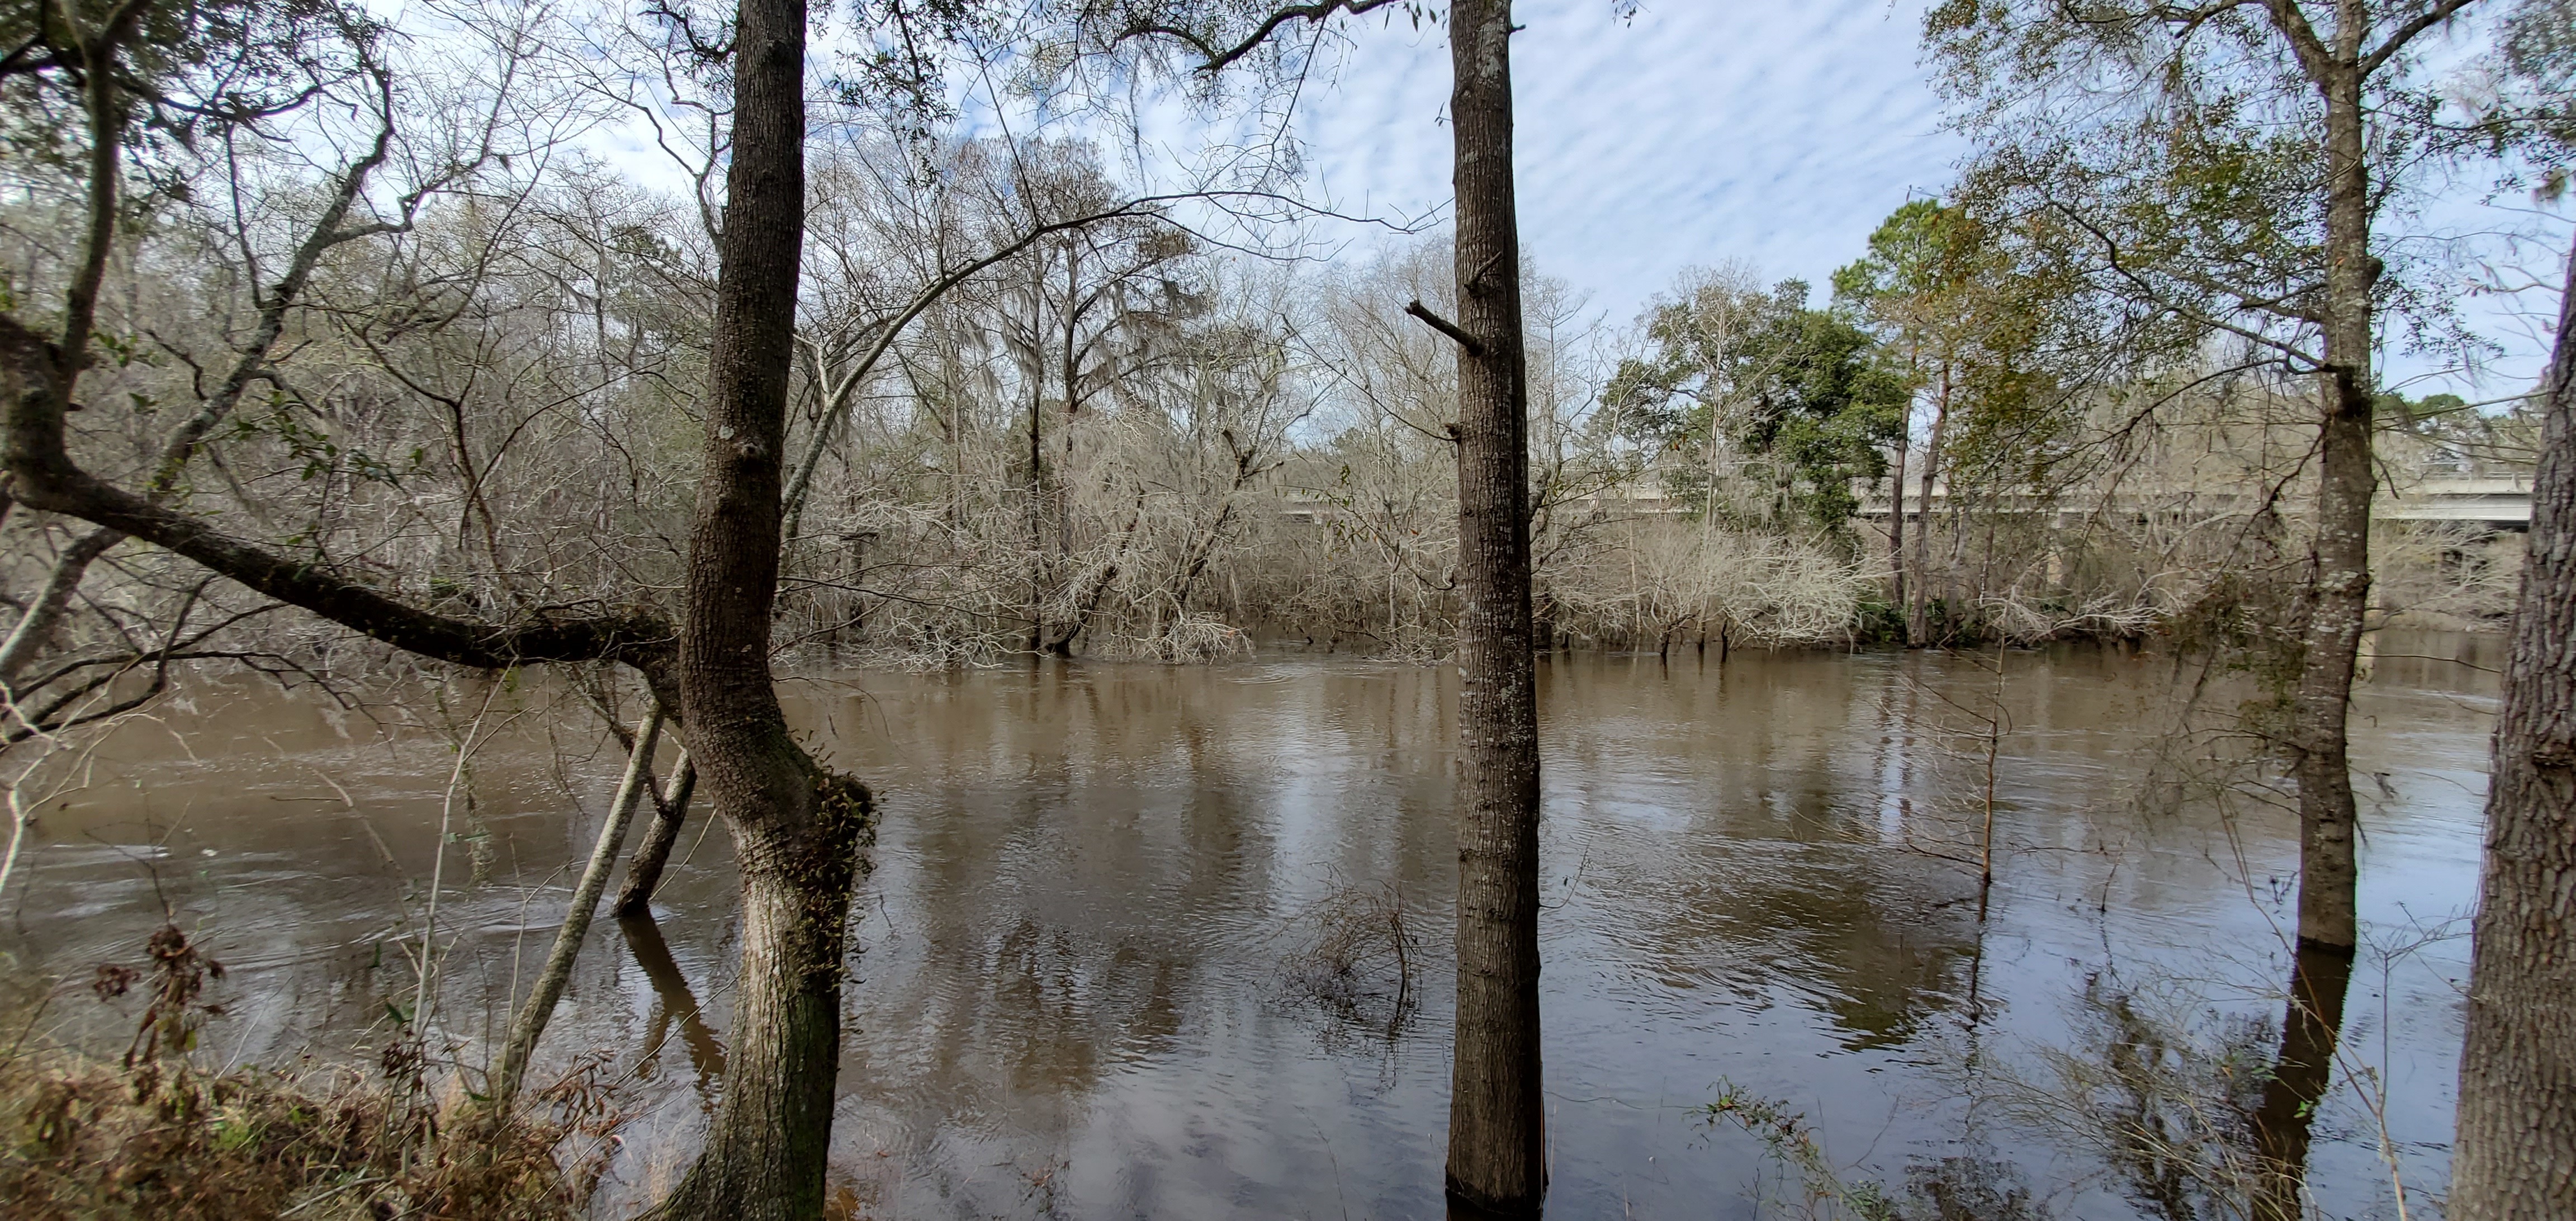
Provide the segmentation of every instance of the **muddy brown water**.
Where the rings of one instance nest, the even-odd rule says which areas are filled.
[[[1707,1122],[1705,1106],[1730,1087],[1801,1111],[1845,1177],[1900,1185],[1944,1167],[2068,1217],[2133,1216],[2135,1195],[2081,1125],[2044,1105],[2060,1075],[2102,1059],[2107,997],[2213,1042],[2278,1023],[2295,828],[2280,805],[2206,793],[2224,743],[2167,738],[2173,658],[2064,648],[2006,655],[1995,781],[1997,883],[1982,918],[1969,856],[1982,817],[1991,655],[1563,656],[1544,663],[1544,1003],[1553,1217],[1753,1217],[1805,1194],[1757,1139]],[[808,674],[786,688],[814,747],[880,789],[884,829],[856,924],[832,1189],[842,1211],[883,1217],[1434,1217],[1442,1214],[1455,672],[1289,655],[1196,669],[1075,663],[936,674]],[[363,709],[210,681],[101,746],[77,789],[43,807],[0,915],[0,946],[22,1003],[47,978],[67,981],[37,1019],[49,1035],[121,1045],[120,1022],[78,986],[99,961],[134,961],[165,903],[230,970],[202,1054],[227,1063],[339,1057],[384,1035],[388,1007],[407,1009],[434,864],[444,974],[434,1023],[474,1062],[551,936],[619,765],[584,708],[531,686],[494,695],[463,799],[445,804],[453,734],[490,692],[469,686],[380,693]],[[2367,931],[2335,1091],[2317,1111],[2311,1183],[2330,1216],[2393,1215],[2391,1181],[2438,1194],[2444,1178],[2493,685],[2490,638],[2390,635],[2355,707]],[[734,950],[729,856],[700,805],[650,926],[599,922],[533,1077],[602,1052],[638,1110],[595,1211],[622,1217],[678,1171],[721,1081]],[[1313,951],[1335,896],[1354,888],[1398,901],[1419,944],[1409,1010],[1381,959],[1336,979]]]

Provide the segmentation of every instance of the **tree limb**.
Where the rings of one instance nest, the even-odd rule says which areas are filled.
[[[1318,24],[1336,12],[1360,15],[1396,2],[1392,0],[1320,0],[1316,3],[1289,6],[1273,13],[1256,28],[1253,33],[1231,48],[1219,51],[1196,34],[1180,28],[1140,21],[1122,31],[1117,40],[1155,34],[1176,38],[1188,44],[1205,58],[1196,70],[1204,74],[1213,75],[1254,51],[1282,26],[1298,19]]]
[[[2366,79],[2413,39],[2467,7],[2474,0],[2440,0],[2434,6],[2404,23],[2389,35],[2379,48],[2368,53],[2361,60],[2360,73]]]
[[[1434,312],[1417,299],[1408,303],[1404,312],[1421,320],[1439,332],[1455,341],[1472,356],[1480,357],[1485,354],[1485,345],[1458,325]]]
[[[2295,0],[2262,0],[2276,28],[2292,48],[2311,84],[2321,88],[2326,87],[2335,66],[2332,53],[2315,31]]]
[[[539,609],[515,624],[493,624],[443,615],[410,605],[368,584],[323,567],[318,557],[286,556],[220,531],[205,517],[179,512],[159,502],[189,454],[258,372],[287,307],[322,250],[339,240],[339,225],[365,177],[389,147],[390,125],[374,150],[343,178],[339,195],[262,306],[258,351],[247,351],[224,388],[169,440],[146,496],[104,482],[74,463],[66,447],[65,415],[86,362],[98,296],[113,242],[124,118],[108,69],[146,0],[124,0],[97,37],[82,39],[92,129],[90,207],[84,250],[67,295],[61,341],[52,343],[13,316],[0,313],[0,463],[16,503],[84,520],[160,546],[270,598],[293,605],[393,646],[453,664],[496,668],[528,663],[598,660],[622,660],[652,674],[672,660],[674,632],[659,616],[639,609],[558,621]]]

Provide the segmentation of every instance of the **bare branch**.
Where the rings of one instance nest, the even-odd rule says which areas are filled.
[[[1179,28],[1141,21],[1120,32],[1119,39],[1152,35],[1172,37],[1186,43],[1205,58],[1196,71],[1212,76],[1259,48],[1278,29],[1292,21],[1302,20],[1319,24],[1336,12],[1359,16],[1397,1],[1393,0],[1321,0],[1317,3],[1290,6],[1276,11],[1255,28],[1254,32],[1233,47],[1220,51],[1192,32]]]
[[[1417,299],[1407,305],[1404,312],[1424,322],[1437,331],[1455,341],[1472,356],[1481,357],[1486,351],[1484,344],[1455,323],[1434,312]]]

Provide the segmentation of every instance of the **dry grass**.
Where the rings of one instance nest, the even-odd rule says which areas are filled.
[[[27,1221],[81,1218],[232,1219],[251,1218],[488,1219],[503,1221],[577,1216],[603,1170],[621,1116],[594,1058],[508,1114],[473,1105],[441,1109],[430,1093],[416,1046],[397,1043],[370,1074],[347,1068],[203,1070],[191,1058],[200,1021],[221,1010],[201,999],[207,982],[222,971],[172,926],[152,938],[153,963],[147,972],[103,966],[91,988],[105,1001],[143,983],[150,998],[133,1043],[122,1058],[100,1058],[65,1049],[20,1050],[0,1062],[0,1196],[10,1217]]]
[[[1397,1036],[1420,1006],[1415,983],[1421,965],[1419,941],[1411,927],[1402,897],[1391,885],[1365,886],[1339,882],[1296,921],[1300,943],[1283,958],[1284,981],[1292,993],[1313,1002],[1342,1024]]]

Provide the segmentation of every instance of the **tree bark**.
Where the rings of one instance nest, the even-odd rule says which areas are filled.
[[[650,917],[650,904],[686,818],[687,808],[692,798],[696,780],[695,763],[683,749],[666,788],[655,799],[656,813],[629,864],[629,872],[611,911],[619,917]]]
[[[698,1159],[651,1216],[692,1221],[799,1221],[820,1215],[839,1047],[840,992],[849,905],[874,817],[866,788],[821,767],[798,746],[787,725],[769,668],[770,629],[780,558],[784,448],[804,205],[804,68],[807,13],[803,0],[741,0],[736,21],[734,104],[709,385],[705,455],[684,590],[678,685],[690,746],[715,810],[733,834],[742,880],[741,969],[725,1088]]]
[[[2292,752],[2299,795],[2302,863],[2298,913],[2298,938],[2347,949],[2357,944],[2355,806],[2348,758],[2347,711],[2370,585],[2368,534],[2375,475],[2372,464],[2372,260],[2357,29],[2339,30],[2331,67],[2322,72],[2326,106],[2327,195],[2325,369],[2321,374],[2320,475],[2301,664],[2292,713]]]
[[[2544,398],[2543,438],[2519,603],[2493,746],[2485,861],[2474,935],[2449,1214],[2456,1221],[2529,1221],[2576,1216],[2576,943],[2570,937],[2576,918],[2576,251],[2572,256]]]
[[[1046,580],[1046,505],[1048,500],[1042,440],[1044,365],[1032,358],[1028,430],[1029,492],[1029,589],[1030,653],[1035,654],[1043,650],[1048,637],[1044,612]],[[1042,293],[1033,293],[1032,300],[1042,300]]]
[[[527,1065],[564,991],[638,803],[652,785],[652,761],[666,715],[657,701],[637,730],[621,780],[559,930],[532,990],[515,1015],[501,1057],[489,1083],[488,1102],[497,1111],[509,1108],[518,1091]]]
[[[1936,399],[1935,416],[1929,433],[1919,485],[1917,530],[1914,548],[1914,587],[1907,613],[1907,628],[1910,644],[1921,645],[1931,643],[1926,608],[1929,587],[1930,537],[1932,532],[1934,487],[1938,477],[1950,398],[1948,369],[1945,362],[1941,391]]]
[[[1901,643],[1911,645],[1915,643],[1909,610],[1905,528],[1906,504],[1905,483],[1911,439],[1909,418],[1905,435],[1900,440],[1890,474],[1891,484],[1888,557],[1891,565],[1891,604],[1899,618],[1899,630],[1904,634]]]
[[[1453,1199],[1503,1215],[1536,1216],[1545,1188],[1538,947],[1538,765],[1532,627],[1525,363],[1513,166],[1513,114],[1509,68],[1510,0],[1455,0],[1450,9],[1458,325],[1474,342],[1459,345],[1460,628],[1462,796],[1458,830],[1460,872],[1456,935],[1457,995],[1447,1186]]]

